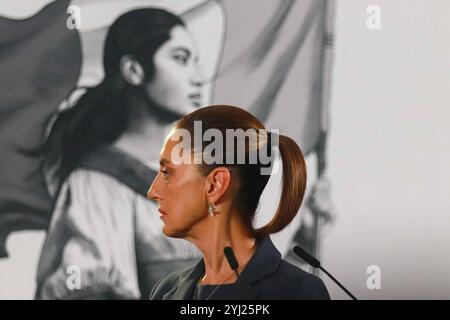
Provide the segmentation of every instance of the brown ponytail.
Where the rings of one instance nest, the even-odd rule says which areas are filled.
[[[283,186],[280,201],[274,217],[268,224],[261,228],[255,230],[258,236],[263,236],[278,232],[285,228],[293,219],[296,215],[301,205],[306,188],[307,176],[306,166],[303,154],[301,150],[295,141],[288,137],[283,135],[279,135],[279,147],[282,163],[282,182]]]

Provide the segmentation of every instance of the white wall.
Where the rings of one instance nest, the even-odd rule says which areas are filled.
[[[335,66],[331,116],[332,128],[329,145],[329,170],[338,218],[335,226],[324,239],[323,263],[360,298],[372,299],[387,298],[450,298],[450,191],[450,21],[450,2],[445,0],[390,0],[380,1],[342,0],[337,3]],[[369,4],[377,4],[382,9],[382,29],[377,31],[368,30],[365,23],[366,9]],[[381,267],[381,290],[368,290],[366,286],[366,267],[373,264]],[[334,298],[347,298],[337,287],[327,282]]]

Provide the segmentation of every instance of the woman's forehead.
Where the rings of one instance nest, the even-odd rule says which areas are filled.
[[[183,48],[189,50],[191,54],[197,53],[195,51],[195,50],[192,37],[191,36],[184,27],[180,26],[175,26],[170,32],[170,38],[165,45],[167,51],[175,50],[178,48]]]
[[[160,152],[160,164],[170,165],[177,161],[174,161],[173,156],[174,147],[181,142],[174,140],[170,139],[170,135],[166,140]],[[182,153],[183,149],[181,149]]]
[[[173,145],[171,140],[166,140],[166,142],[164,143],[160,152],[160,159],[165,159],[169,161],[171,161],[171,152],[173,148]]]

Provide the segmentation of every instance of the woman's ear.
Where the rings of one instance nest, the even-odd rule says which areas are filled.
[[[142,84],[144,79],[144,70],[142,66],[136,59],[136,58],[131,55],[123,55],[120,60],[120,72],[124,80],[131,85],[138,86]]]
[[[230,186],[231,182],[231,174],[229,169],[225,167],[219,167],[214,169],[208,174],[207,179],[207,189],[206,194],[209,201],[214,203],[217,201],[226,193]]]

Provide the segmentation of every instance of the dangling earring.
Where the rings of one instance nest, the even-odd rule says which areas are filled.
[[[214,214],[214,212],[216,209],[215,205],[213,203],[209,203],[208,208],[208,214],[209,212],[210,216],[213,216]]]

